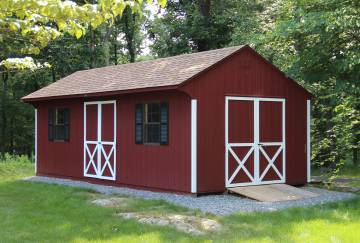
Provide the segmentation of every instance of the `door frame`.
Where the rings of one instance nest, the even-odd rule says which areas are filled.
[[[83,169],[83,176],[92,178],[110,180],[116,181],[116,135],[117,117],[116,100],[107,100],[105,101],[94,101],[84,102],[84,115],[83,119],[84,135],[84,139],[83,150],[84,154]],[[91,156],[89,153],[89,157],[95,156],[95,151],[97,154],[97,164],[101,166],[101,154],[106,150],[101,150],[100,154],[98,146],[103,145],[101,144],[108,145],[112,145],[113,147],[109,153],[109,158],[113,153],[113,162],[114,160],[112,175],[114,176],[104,176],[99,173],[98,168],[94,168],[96,175],[88,174],[86,168],[87,163],[86,158],[86,152],[87,144],[95,144],[96,148],[94,150],[94,154]],[[113,104],[114,114],[114,130],[113,141],[101,141],[102,131],[102,124],[103,126],[102,117],[102,104]],[[86,137],[86,128],[87,130],[86,121],[86,105],[97,105],[97,141],[87,140]],[[103,157],[106,157],[105,153]]]
[[[268,184],[285,183],[286,177],[286,131],[285,106],[286,100],[283,98],[250,97],[237,96],[225,96],[225,188],[241,186],[258,185]],[[253,143],[229,143],[229,138],[228,134],[229,130],[228,124],[229,108],[229,101],[253,101],[254,129],[254,139]],[[282,142],[261,142],[261,145],[259,140],[260,138],[260,105],[259,105],[261,101],[278,102],[282,102]],[[252,182],[236,183],[231,183],[233,180],[229,181],[229,168],[228,164],[229,160],[229,153],[232,146],[246,146],[244,147],[252,146],[249,151],[253,150],[254,156],[254,172]],[[262,145],[267,146],[279,146],[280,144],[279,150],[282,151],[283,158],[282,159],[282,175],[279,180],[266,181],[262,181],[259,179],[263,176],[259,174],[259,165],[260,153],[262,153],[260,147]],[[236,161],[239,163],[238,167],[241,167],[239,161]],[[266,158],[269,163],[270,164],[268,158]],[[242,160],[246,160],[246,158]]]

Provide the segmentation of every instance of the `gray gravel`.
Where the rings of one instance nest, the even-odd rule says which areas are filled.
[[[91,189],[98,192],[106,194],[119,194],[126,195],[149,200],[164,200],[170,203],[193,209],[197,209],[207,213],[211,213],[217,215],[229,215],[238,212],[258,212],[275,211],[287,208],[300,206],[303,207],[344,200],[356,197],[356,194],[341,192],[331,191],[323,189],[311,187],[302,187],[306,190],[317,193],[319,196],[312,198],[297,200],[278,202],[260,202],[253,200],[232,195],[213,195],[196,197],[189,195],[181,195],[172,193],[156,192],[120,187],[107,186],[92,184],[85,182],[66,179],[51,178],[49,177],[33,176],[35,177],[26,178],[27,181],[44,182],[49,183]]]

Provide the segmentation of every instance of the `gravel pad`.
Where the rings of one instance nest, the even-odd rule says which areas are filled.
[[[98,185],[80,181],[71,180],[38,176],[35,176],[24,179],[28,181],[42,182],[91,189],[104,194],[121,194],[144,199],[163,200],[181,206],[193,209],[198,209],[206,213],[211,213],[217,215],[229,215],[238,212],[258,212],[275,211],[292,207],[303,207],[344,200],[356,197],[356,194],[341,192],[331,191],[323,189],[311,187],[302,187],[302,189],[319,194],[317,197],[305,199],[279,202],[261,202],[232,195],[212,195],[196,197],[189,195],[181,195],[173,193],[157,192],[120,187]]]

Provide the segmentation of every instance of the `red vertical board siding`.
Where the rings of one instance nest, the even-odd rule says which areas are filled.
[[[309,98],[307,93],[260,57],[252,51],[246,48],[222,62],[183,86],[182,90],[187,93],[193,98],[198,100],[198,162],[198,192],[216,192],[225,190],[225,96],[241,96],[286,98],[286,183],[294,185],[306,183],[306,151],[304,150],[306,142],[306,99]],[[270,125],[263,124],[264,129],[272,129]],[[265,115],[271,117],[271,112]]]
[[[180,88],[183,92],[171,91],[131,94],[113,97],[117,102],[117,132],[116,136],[117,146],[117,178],[115,184],[185,192],[190,192],[191,156],[191,98],[198,99],[197,128],[197,178],[198,192],[219,192],[225,190],[225,96],[240,96],[284,98],[286,102],[286,183],[294,185],[306,183],[306,99],[310,99],[307,93],[277,70],[248,48],[244,48],[239,52],[198,76]],[[38,113],[38,174],[42,174],[79,179],[110,185],[111,181],[83,178],[83,99],[74,99],[65,101],[46,101],[37,103]],[[134,140],[135,122],[135,103],[169,101],[169,145],[137,145]],[[70,107],[70,142],[48,142],[47,137],[47,111],[49,107]],[[279,128],[274,128],[270,125],[280,118],[273,116],[281,110],[274,108],[269,108],[265,105],[260,112],[272,123],[261,122],[261,130],[267,131],[263,134],[265,140],[278,135]],[[96,140],[97,129],[97,108],[95,106],[87,111],[88,120],[87,138]],[[111,126],[112,113],[105,106],[103,116],[110,123],[102,128],[102,132],[105,137],[111,139],[113,130],[106,127]],[[251,138],[252,132],[241,138],[235,136],[231,139],[244,141]],[[240,122],[249,123],[252,118],[234,117]],[[237,151],[238,154],[243,154],[247,151]],[[244,109],[251,110],[250,106]]]
[[[133,94],[114,97],[117,102],[117,130],[116,139],[117,143],[116,156],[116,179],[115,184],[183,192],[190,192],[190,109],[191,105],[190,97],[181,92],[176,91],[172,92],[162,92],[147,94]],[[37,103],[38,115],[38,174],[77,179],[103,184],[114,184],[114,182],[104,180],[87,178],[83,177],[83,138],[84,134],[83,121],[83,100],[79,99],[62,101],[49,101]],[[144,102],[169,102],[169,145],[135,145],[135,104]],[[65,107],[70,108],[70,140],[66,142],[48,141],[48,108]],[[113,139],[113,118],[112,105],[102,105],[102,114],[103,118],[102,135],[105,140]],[[97,140],[97,105],[87,105],[87,140]],[[105,99],[96,99],[100,101]]]
[[[101,137],[102,141],[114,141],[114,104],[102,104],[102,128]]]
[[[260,134],[259,141],[262,142],[278,142],[282,141],[282,127],[283,129],[282,122],[282,102],[270,102],[268,101],[264,102],[260,101],[259,106],[259,136]]]
[[[228,114],[229,114],[228,125],[229,134],[228,139],[229,143],[252,143],[254,140],[254,106],[253,101],[238,101],[230,100],[228,105],[229,109]]]
[[[118,180],[121,184],[136,185],[141,185],[146,187],[188,192],[190,191],[190,114],[191,103],[188,96],[179,92],[168,92],[156,94],[145,94],[129,95],[118,101],[118,130],[117,134],[118,148]],[[157,145],[135,144],[135,138],[134,134],[135,128],[135,105],[138,103],[144,103],[148,102],[169,102],[169,145]]]
[[[98,105],[96,104],[90,104],[86,105],[86,140],[89,141],[97,141],[98,133],[97,128],[98,130]],[[76,122],[78,121],[73,121]]]
[[[83,104],[78,102],[68,101],[55,101],[51,102],[44,102],[37,105],[38,113],[38,163],[37,168],[38,174],[43,174],[67,177],[81,178],[83,174]],[[69,142],[55,141],[48,141],[48,108],[60,108],[65,107],[70,109],[70,137]]]

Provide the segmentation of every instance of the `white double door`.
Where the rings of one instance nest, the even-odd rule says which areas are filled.
[[[85,102],[84,107],[84,177],[88,177],[101,179],[112,180],[116,180],[116,101],[95,101],[93,102]]]
[[[285,99],[267,98],[239,97],[226,97],[225,103],[225,145],[226,187],[254,185],[277,183],[285,183]]]

